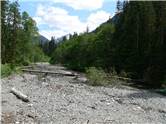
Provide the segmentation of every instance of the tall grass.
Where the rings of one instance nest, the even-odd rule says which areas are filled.
[[[1,76],[2,78],[7,76],[11,74],[12,72],[11,65],[7,64],[1,64]]]
[[[19,67],[9,64],[1,64],[0,68],[1,66],[1,78],[7,77],[8,76],[14,73],[20,73],[21,71]]]

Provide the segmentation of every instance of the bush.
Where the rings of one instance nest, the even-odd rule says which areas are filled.
[[[8,76],[14,73],[17,74],[21,73],[22,72],[20,67],[12,64],[1,64],[1,77],[3,78]]]
[[[12,72],[11,66],[8,64],[1,64],[1,77],[5,77],[11,74]]]
[[[101,69],[98,69],[94,67],[89,67],[91,68],[86,69],[86,73],[88,80],[88,81],[90,85],[95,86],[105,85],[109,83],[108,77],[106,73]]]
[[[111,67],[109,74],[112,76],[117,76],[117,73],[114,67],[112,69]]]
[[[129,77],[128,74],[129,73],[127,73],[123,70],[122,70],[119,75],[121,77],[127,77],[125,78]]]
[[[35,62],[48,62],[49,61],[49,57],[45,55],[41,49],[42,48],[37,47],[33,48],[35,49],[33,53],[31,58],[32,60],[30,61]]]
[[[30,61],[26,60],[24,60],[21,62],[23,66],[28,66],[30,63]]]

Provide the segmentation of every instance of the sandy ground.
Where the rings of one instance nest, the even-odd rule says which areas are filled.
[[[141,90],[129,87],[101,87],[103,86],[93,87],[82,83],[71,76],[49,75],[34,74],[22,73],[24,74],[10,76],[7,78],[1,79],[2,87],[2,116],[1,114],[3,124],[20,124],[24,123],[29,124],[35,123],[36,124],[123,124],[131,123],[146,124],[166,124],[166,97],[156,93],[145,90]],[[37,64],[34,69],[46,70],[58,72],[64,71],[64,68],[60,66],[52,66],[48,64]],[[13,86],[18,90],[27,95],[30,101],[31,102],[24,102],[11,93],[9,92]]]

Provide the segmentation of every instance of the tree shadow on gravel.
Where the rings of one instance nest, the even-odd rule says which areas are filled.
[[[125,96],[128,98],[138,98],[139,100],[139,98],[143,99],[156,98],[166,98],[166,95],[159,93],[155,90],[151,90],[147,89],[149,90],[144,91],[146,90],[142,91],[139,91],[134,93],[128,94]]]
[[[145,84],[141,84],[140,82],[133,82],[129,81],[124,84],[125,85],[135,88],[142,90],[146,90],[151,93],[155,93],[159,94],[163,96],[166,96],[166,88],[165,87],[159,88],[154,88],[150,86]]]

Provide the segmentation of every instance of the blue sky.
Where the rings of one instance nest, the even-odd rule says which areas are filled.
[[[39,33],[48,38],[50,40],[51,36],[55,36],[57,38],[67,34],[72,33],[71,34],[75,32],[80,33],[85,31],[88,25],[90,31],[94,30],[97,27],[102,23],[106,21],[111,17],[113,16],[116,10],[116,1],[110,0],[19,0],[20,8],[21,11],[27,11],[32,18],[37,22],[38,30],[39,28]]]

